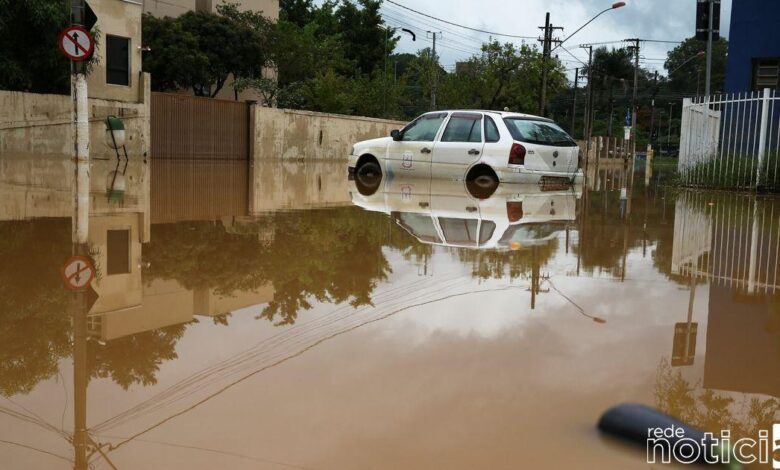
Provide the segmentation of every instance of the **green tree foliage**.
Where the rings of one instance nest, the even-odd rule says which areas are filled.
[[[516,46],[510,43],[503,44],[492,42],[482,46],[482,54],[467,60],[464,73],[447,74],[441,82],[439,95],[442,108],[508,109],[515,111],[530,113],[535,113],[538,103],[539,84],[541,79],[541,54],[537,48],[526,45]],[[552,96],[562,91],[567,84],[562,64],[554,59],[548,62],[548,94]]]
[[[674,91],[691,94],[703,94],[705,86],[706,62],[706,56],[696,56],[701,52],[706,52],[707,42],[691,37],[668,52],[664,67],[670,75],[669,88]],[[718,41],[713,42],[711,89],[713,93],[718,93],[724,90],[728,43],[726,39],[721,37]]]
[[[153,91],[163,91],[192,88],[199,84],[208,81],[206,70],[209,66],[209,57],[199,49],[198,38],[190,32],[184,30],[181,23],[177,20],[169,17],[157,18],[146,13],[143,17],[143,36],[144,44],[152,48],[151,53],[145,53],[143,59],[143,70],[152,74],[152,87]]]
[[[57,0],[0,0],[0,89],[4,89],[43,93],[69,93],[69,62],[57,46],[59,33],[69,24],[69,3]]]
[[[240,14],[234,4],[219,8],[220,14],[198,11],[190,11],[174,19],[168,18],[157,19],[145,14],[143,25],[143,43],[152,49],[144,57],[144,70],[152,73],[152,85],[155,90],[162,90],[191,87],[196,95],[214,97],[224,86],[229,76],[256,78],[262,76],[262,69],[267,63],[266,55],[267,27],[260,14]]]

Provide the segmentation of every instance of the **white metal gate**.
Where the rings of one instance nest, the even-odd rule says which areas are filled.
[[[780,145],[780,96],[777,90],[765,89],[759,92],[717,95],[683,100],[680,149],[678,167],[684,184],[691,186],[717,187],[732,189],[761,188],[780,189],[780,178],[778,178]]]

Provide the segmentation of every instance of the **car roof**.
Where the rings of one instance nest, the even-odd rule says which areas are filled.
[[[553,120],[543,117],[535,115],[515,112],[490,110],[476,109],[451,109],[449,110],[442,110],[432,111],[426,114],[441,112],[445,112],[452,113],[456,112],[473,113],[487,113],[499,115],[503,118],[507,117],[514,118],[518,118],[550,122],[554,122]]]

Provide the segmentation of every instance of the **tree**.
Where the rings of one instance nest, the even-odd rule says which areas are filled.
[[[144,71],[151,73],[152,81],[151,86],[154,91],[163,91],[193,88],[197,85],[208,80],[206,71],[209,66],[209,59],[204,53],[200,51],[197,37],[182,28],[181,22],[170,17],[158,18],[148,14],[144,14],[142,22],[143,28],[143,43],[151,47],[151,51],[143,55],[143,67]]]
[[[267,22],[260,14],[251,12],[241,13],[233,3],[219,7],[220,15],[201,11],[190,11],[174,19],[168,18],[157,19],[145,14],[143,24],[144,43],[153,49],[144,58],[144,70],[152,73],[153,87],[157,90],[192,88],[196,95],[215,97],[223,87],[231,73],[234,77],[258,78],[262,76],[262,71],[267,62],[266,45],[268,30]]]
[[[69,62],[56,46],[59,34],[69,23],[69,2],[53,0],[0,0],[0,89],[16,90],[39,93],[53,93],[68,94],[70,90],[69,73]]]
[[[606,135],[612,137],[613,133],[615,103],[615,90],[620,87],[624,101],[629,99],[629,87],[633,85],[634,65],[632,61],[633,54],[630,50],[601,47],[593,51],[593,57],[591,74],[593,78],[593,88],[599,106],[602,110],[606,110],[607,117]],[[588,67],[585,67],[585,73],[588,73]]]
[[[687,39],[681,44],[668,52],[664,66],[669,74],[669,87],[674,91],[690,94],[703,94],[705,86],[706,62],[706,56],[695,57],[698,53],[706,51],[707,43],[692,37]],[[728,46],[727,40],[721,37],[718,41],[713,42],[711,86],[712,94],[724,91],[726,65]]]

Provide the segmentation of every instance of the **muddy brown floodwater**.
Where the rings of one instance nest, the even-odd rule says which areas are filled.
[[[91,293],[75,295],[63,287],[59,268],[71,254],[72,197],[65,162],[4,157],[0,170],[0,463],[10,469],[68,469],[87,458],[90,468],[152,469],[647,468],[644,451],[601,436],[594,426],[603,410],[625,401],[650,405],[705,430],[731,429],[733,435],[752,435],[777,421],[780,386],[780,305],[778,271],[780,204],[774,199],[743,194],[673,191],[662,184],[669,171],[660,171],[645,186],[641,170],[624,200],[619,189],[633,179],[620,167],[602,169],[590,188],[501,185],[488,197],[479,200],[460,182],[393,179],[366,185],[347,180],[343,163],[158,161],[132,166],[118,179],[112,162],[94,162],[88,252],[98,271]]]

